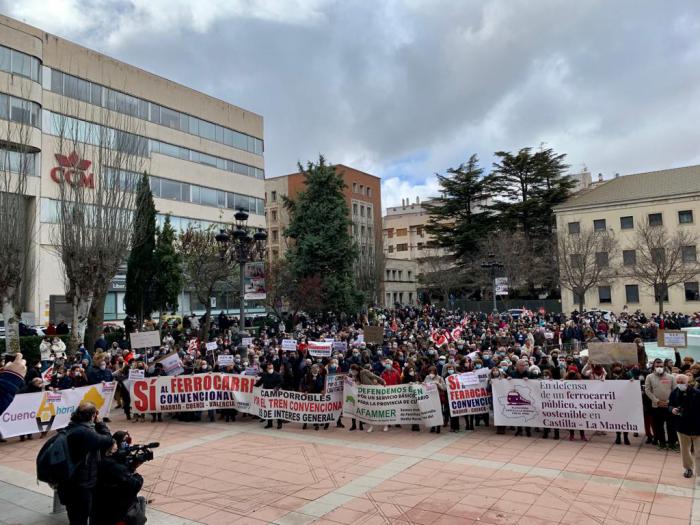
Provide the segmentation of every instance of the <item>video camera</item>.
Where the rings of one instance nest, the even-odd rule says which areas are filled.
[[[116,460],[122,463],[131,470],[134,470],[138,465],[154,459],[154,455],[151,449],[159,447],[159,442],[153,442],[145,445],[130,445],[124,444],[117,452],[114,456]]]

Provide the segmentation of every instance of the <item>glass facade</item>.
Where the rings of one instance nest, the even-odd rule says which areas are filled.
[[[41,107],[35,102],[11,96],[6,94],[0,93],[0,119],[8,120],[19,123],[26,124],[39,128],[41,125]]]
[[[4,46],[0,46],[0,71],[25,77],[30,79],[41,84],[41,62],[38,58]]]
[[[52,91],[68,97],[80,100],[145,120],[235,148],[259,155],[263,155],[263,141],[257,138],[145,100],[119,92],[107,87],[52,69],[50,86]]]

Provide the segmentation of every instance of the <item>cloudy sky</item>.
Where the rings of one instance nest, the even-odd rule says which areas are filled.
[[[545,144],[567,154],[573,172],[585,166],[594,174],[615,175],[700,163],[700,3],[696,0],[402,0],[0,0],[0,12],[261,114],[265,118],[266,166],[268,177],[293,172],[297,163],[324,155],[332,162],[348,164],[382,177],[384,206],[396,205],[402,198],[435,195],[435,175],[477,153],[488,170],[495,151]]]

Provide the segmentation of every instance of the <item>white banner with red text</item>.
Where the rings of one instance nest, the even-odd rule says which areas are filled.
[[[638,380],[625,381],[613,380],[609,381],[591,380],[547,380],[499,379],[492,382],[495,424],[501,426],[522,426],[561,429],[604,431],[643,432],[644,425],[640,387]]]
[[[418,383],[389,386],[369,385],[359,385],[347,378],[344,385],[344,394],[343,413],[350,417],[366,423],[387,425],[400,424],[421,424],[425,426],[441,426],[443,422],[439,393],[436,386]]]
[[[98,409],[101,417],[108,417],[115,389],[115,382],[110,382],[71,389],[21,394],[16,395],[13,401],[0,417],[0,433],[3,438],[61,429],[68,425],[71,415],[82,401],[93,402]]]
[[[476,371],[450,375],[445,378],[450,415],[455,417],[488,413],[491,406],[491,395],[487,392],[489,369],[481,369]]]

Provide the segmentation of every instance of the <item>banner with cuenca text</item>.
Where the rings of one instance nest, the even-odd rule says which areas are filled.
[[[474,372],[470,372],[450,375],[445,378],[450,415],[455,417],[488,413],[491,407],[491,397],[487,389],[488,383],[489,369],[481,369]]]
[[[344,386],[344,394],[343,413],[349,417],[354,418],[366,423],[387,425],[398,424],[421,424],[425,426],[441,426],[443,422],[439,393],[436,386],[417,383],[391,386],[359,385],[347,377]]]
[[[495,424],[501,426],[522,426],[561,429],[570,429],[600,431],[644,432],[644,424],[639,381],[560,380],[544,380],[501,379],[492,381]]]
[[[108,417],[115,389],[115,383],[110,382],[72,389],[21,394],[16,395],[13,401],[0,417],[0,433],[3,438],[61,429],[68,425],[71,415],[82,401],[93,402],[99,411],[101,417]]]

